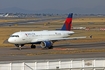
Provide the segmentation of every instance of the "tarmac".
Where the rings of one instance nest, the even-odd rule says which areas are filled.
[[[104,58],[105,56],[105,42],[101,42],[97,43],[93,43],[79,44],[68,44],[54,45],[54,49],[41,49],[38,45],[36,49],[31,49],[30,47],[26,46],[21,49],[23,50],[18,50],[18,48],[14,47],[0,47],[0,61],[11,61],[26,60],[41,60],[56,59],[70,59],[68,58],[72,59],[81,58],[79,59],[86,58]]]

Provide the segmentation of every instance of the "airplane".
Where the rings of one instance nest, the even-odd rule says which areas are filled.
[[[4,17],[8,17],[10,15],[8,13],[4,15]]]
[[[0,17],[8,17],[9,16],[8,12],[7,14],[0,14]]]
[[[15,44],[15,46],[19,48],[21,50],[22,47],[26,44],[31,44],[31,48],[35,48],[37,47],[33,44],[41,44],[39,45],[43,48],[52,49],[53,47],[53,43],[57,42],[55,41],[65,40],[69,40],[76,39],[87,38],[85,37],[72,37],[70,38],[71,35],[75,33],[72,31],[71,32],[72,22],[73,13],[70,13],[66,19],[64,24],[61,29],[57,30],[53,30],[51,31],[47,30],[37,31],[24,31],[16,32],[11,35],[8,40],[9,43]]]

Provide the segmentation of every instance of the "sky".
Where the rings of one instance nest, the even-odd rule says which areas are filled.
[[[17,8],[21,8],[22,9],[35,11],[44,10],[51,9],[49,10],[53,9],[51,10],[57,10],[68,11],[69,13],[69,11],[77,13],[79,12],[80,13],[103,13],[104,15],[105,9],[104,10],[105,4],[105,0],[0,0],[0,9],[11,8],[16,7]]]

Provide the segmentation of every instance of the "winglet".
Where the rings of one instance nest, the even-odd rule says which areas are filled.
[[[70,31],[71,29],[72,23],[72,19],[73,13],[72,13],[70,14],[69,14],[65,21],[65,22],[62,28],[61,29],[61,30],[65,30]]]

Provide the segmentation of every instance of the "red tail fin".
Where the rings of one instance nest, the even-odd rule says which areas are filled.
[[[65,21],[65,22],[61,30],[66,30],[70,31],[71,29],[72,23],[72,19],[73,13],[72,13],[70,14],[69,14]]]

